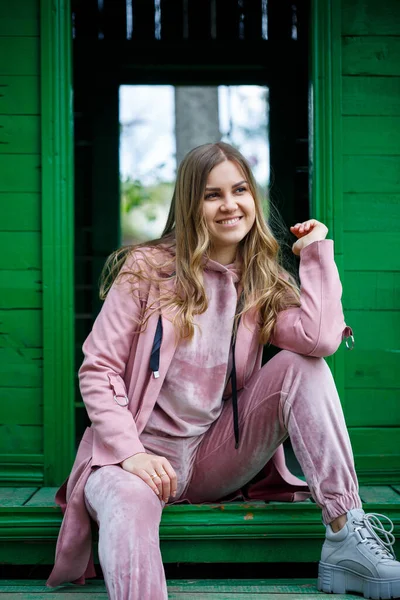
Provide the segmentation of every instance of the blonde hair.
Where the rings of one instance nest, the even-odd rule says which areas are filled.
[[[161,308],[172,309],[174,315],[172,319],[179,336],[191,338],[194,332],[194,316],[207,311],[208,303],[203,281],[204,257],[208,255],[211,247],[209,233],[203,213],[203,201],[208,175],[215,166],[227,160],[235,163],[248,183],[255,205],[255,221],[251,229],[238,246],[242,262],[241,284],[243,289],[241,308],[237,318],[255,310],[257,314],[260,330],[259,339],[264,345],[271,338],[278,313],[291,306],[299,306],[299,290],[294,280],[282,266],[280,247],[270,228],[264,219],[261,200],[253,174],[247,161],[239,151],[227,143],[218,142],[197,146],[186,155],[179,166],[168,219],[161,238],[139,245],[123,248],[113,253],[106,262],[101,279],[100,297],[104,299],[129,254],[133,253],[141,258],[148,268],[138,268],[128,272],[133,282],[154,281],[160,285],[160,299],[149,303],[142,320],[143,329],[153,311]],[[163,291],[163,282],[166,278],[174,280],[174,293]],[[173,254],[167,252],[168,248],[173,249]]]

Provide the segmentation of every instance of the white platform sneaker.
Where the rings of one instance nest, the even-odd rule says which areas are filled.
[[[318,589],[324,592],[340,594],[351,592],[362,593],[366,599],[385,599],[400,598],[400,563],[396,559],[393,549],[395,539],[392,533],[394,527],[392,521],[386,516],[373,513],[367,514],[361,509],[352,509],[347,514],[347,523],[339,532],[334,533],[329,524],[326,528],[326,539],[323,546],[321,559],[319,566]],[[380,519],[384,518],[390,525],[390,530],[386,531]]]

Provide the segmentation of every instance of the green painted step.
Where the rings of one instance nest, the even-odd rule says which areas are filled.
[[[249,600],[253,598],[258,600],[303,600],[307,598],[326,597],[326,594],[317,591],[315,580],[298,579],[264,580],[168,580],[168,596],[169,600],[237,600]],[[103,582],[91,581],[84,586],[78,586],[68,585],[53,589],[46,588],[43,581],[23,581],[11,580],[9,581],[0,581],[0,592],[2,600],[59,600],[63,598],[82,600],[99,600],[107,597]],[[348,594],[346,595],[330,595],[331,600],[359,600],[359,596]]]
[[[215,503],[196,505],[185,504],[168,506],[164,509],[160,529],[161,549],[164,563],[270,563],[281,562],[285,563],[318,562],[325,532],[319,508],[312,502],[289,503],[275,502],[267,503],[259,502],[246,502]],[[55,488],[0,488],[0,564],[42,564],[49,565],[53,564],[55,545],[61,521],[61,511],[54,503]],[[370,485],[360,487],[360,493],[366,512],[385,513],[394,523],[397,537],[400,531],[400,485],[384,486]]]

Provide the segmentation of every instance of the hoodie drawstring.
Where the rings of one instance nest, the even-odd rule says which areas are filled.
[[[232,361],[232,368],[230,376],[232,388],[232,398],[233,420],[235,443],[235,449],[238,449],[239,445],[239,423],[238,410],[237,387],[237,381],[235,355],[236,340],[236,336],[240,321],[240,316],[237,323],[236,331],[233,331],[231,343]],[[162,319],[160,314],[158,321],[151,352],[150,361],[150,368],[153,373],[154,378],[159,378],[160,350],[163,332],[162,325]],[[238,301],[236,312],[236,315],[241,310],[242,294],[241,294]]]

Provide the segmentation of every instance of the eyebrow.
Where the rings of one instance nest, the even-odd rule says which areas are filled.
[[[221,189],[222,188],[216,187],[206,187],[206,191],[220,191]],[[239,182],[233,185],[232,184],[232,189],[244,183],[249,183],[245,180],[243,180]]]

